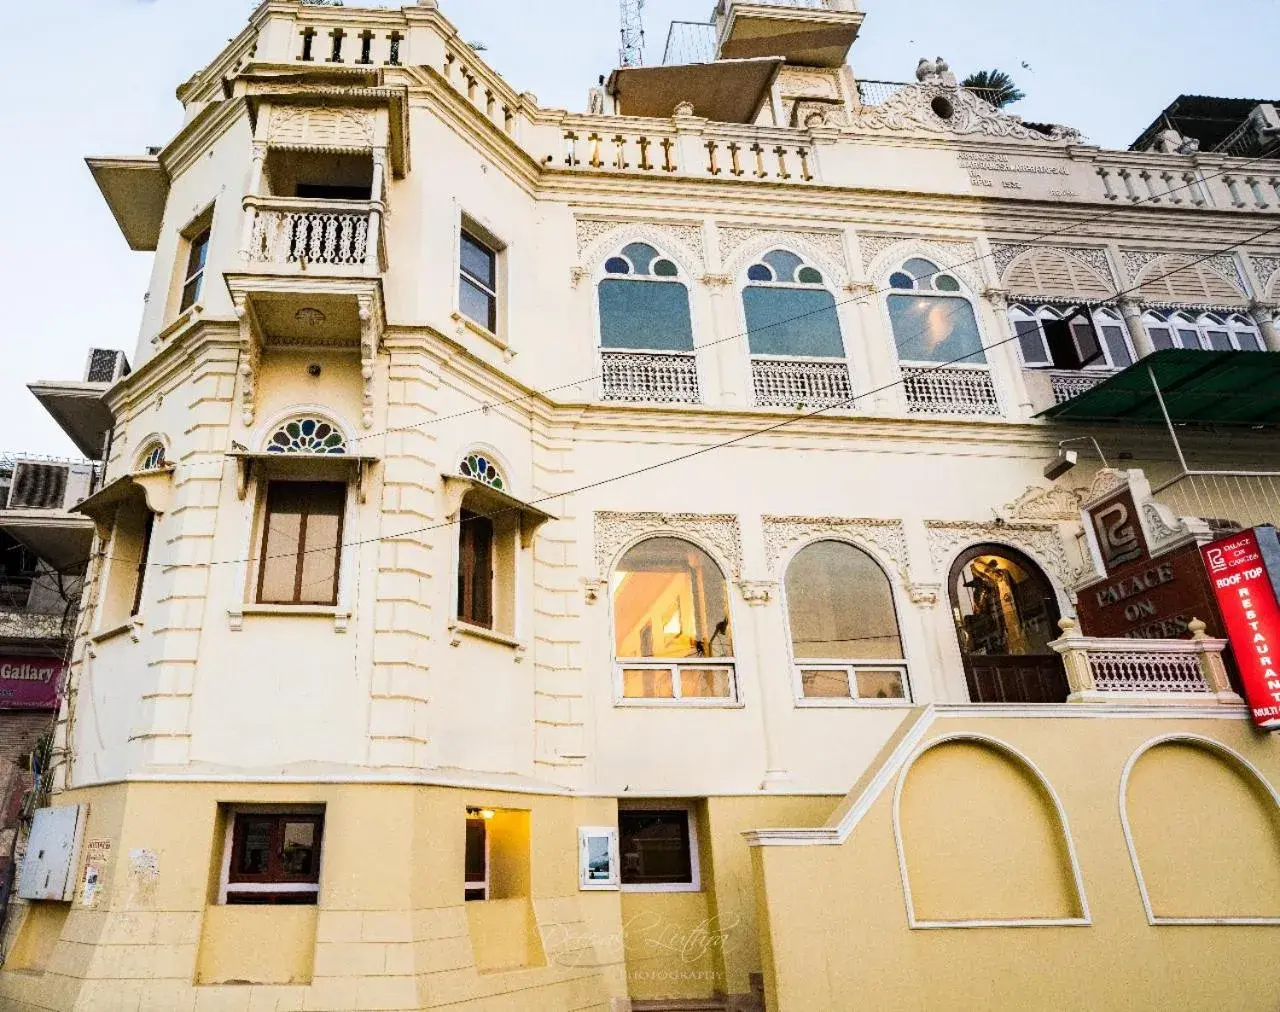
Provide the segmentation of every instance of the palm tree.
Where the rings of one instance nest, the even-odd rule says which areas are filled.
[[[1000,69],[993,69],[989,71],[980,71],[972,74],[962,82],[963,87],[976,91],[985,100],[997,108],[1001,108],[1024,99],[1026,94],[1018,88],[1010,75]]]

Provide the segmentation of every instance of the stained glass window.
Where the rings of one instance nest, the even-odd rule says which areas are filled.
[[[764,255],[760,262],[747,269],[748,284],[742,291],[751,353],[756,355],[843,358],[845,354],[835,298],[824,286],[823,274],[794,253],[786,250],[774,250]]]
[[[347,453],[346,438],[331,423],[315,417],[301,417],[285,423],[269,439],[267,449],[269,453],[340,455]]]
[[[469,453],[461,462],[459,466],[459,472],[462,476],[482,483],[499,490],[504,490],[505,482],[500,472],[492,461],[482,453]]]
[[[646,243],[632,243],[605,263],[606,278],[601,281],[598,288],[601,346],[606,349],[658,351],[688,351],[693,349],[692,321],[687,287],[680,280],[677,265]]]
[[[146,448],[140,458],[139,469],[145,471],[158,469],[165,464],[165,448],[162,442],[155,441]]]

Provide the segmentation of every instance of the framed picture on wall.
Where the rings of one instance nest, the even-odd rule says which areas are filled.
[[[580,889],[585,890],[615,890],[620,888],[619,836],[615,827],[579,827],[579,857]]]

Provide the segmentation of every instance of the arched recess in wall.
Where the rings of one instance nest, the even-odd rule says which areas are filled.
[[[1002,278],[1002,287],[1017,294],[1062,295],[1072,298],[1096,298],[1105,299],[1114,295],[1114,289],[1106,278],[1094,269],[1060,250],[1048,248],[1030,250],[1012,262]]]
[[[1253,764],[1221,743],[1200,736],[1182,735],[1157,739],[1141,747],[1127,763],[1120,786],[1121,819],[1141,896],[1150,924],[1280,924],[1280,797]]]
[[[894,828],[910,928],[1005,926],[1069,926],[1090,924],[1090,915],[1064,809],[1050,784],[1026,757],[1007,744],[986,736],[966,734],[938,739],[915,756],[900,775],[894,803]]]
[[[1234,282],[1201,257],[1187,254],[1171,254],[1156,258],[1142,270],[1137,280],[1140,287],[1139,297],[1145,302],[1181,302],[1235,304],[1247,303],[1248,297],[1238,280]]]

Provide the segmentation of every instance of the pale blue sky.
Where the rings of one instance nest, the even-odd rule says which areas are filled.
[[[129,251],[82,161],[85,155],[136,154],[170,139],[181,119],[173,90],[242,28],[253,4],[248,0],[14,0],[5,6],[10,44],[0,65],[0,130],[8,155],[0,161],[0,188],[9,195],[0,250],[0,299],[7,310],[3,333],[5,369],[0,374],[0,450],[72,453],[71,445],[24,388],[29,379],[79,379],[88,346],[124,347],[132,357],[152,257]],[[996,65],[1012,72],[1029,97],[1011,110],[1031,120],[1069,123],[1102,145],[1125,147],[1179,92],[1260,98],[1280,97],[1274,50],[1280,31],[1280,0],[862,0],[868,20],[850,59],[857,75],[865,79],[910,80],[919,57],[944,55],[959,74]],[[545,105],[581,109],[589,83],[616,63],[618,15],[614,0],[443,0],[442,7],[467,38],[487,45],[486,57],[517,89],[534,91]],[[647,0],[648,62],[660,62],[670,20],[705,20],[714,0]]]

